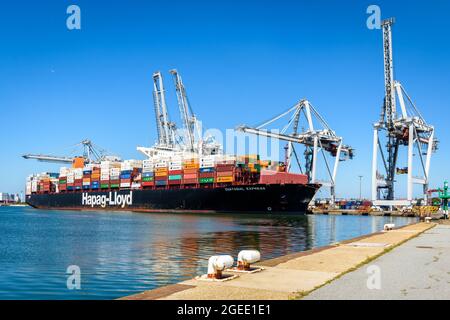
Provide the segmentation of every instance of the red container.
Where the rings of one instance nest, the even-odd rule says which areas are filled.
[[[198,179],[183,179],[183,183],[186,184],[196,184],[198,183]]]
[[[180,185],[182,181],[183,180],[169,180],[169,185]]]
[[[183,174],[183,170],[169,170],[169,175],[176,175]]]
[[[120,183],[131,183],[131,179],[120,179]]]
[[[219,171],[221,172],[217,172],[217,177],[229,176],[233,176],[233,171]]]
[[[154,186],[154,182],[152,181],[150,182],[142,182],[141,186],[142,185],[144,187]]]
[[[193,179],[197,179],[198,177],[197,173],[186,174],[186,172],[183,177],[183,179],[188,180]]]
[[[184,169],[184,173],[185,175],[188,174],[195,174],[199,171],[198,170],[197,168],[192,168],[194,169]]]
[[[218,172],[226,172],[233,171],[235,167],[234,165],[217,165],[216,170]]]
[[[199,173],[199,178],[213,178],[215,177],[215,173],[213,172],[206,172],[204,173]]]
[[[154,179],[158,181],[168,180],[168,176],[155,176]]]
[[[110,180],[110,184],[120,184],[120,180]]]
[[[307,184],[308,180],[307,176],[302,174],[298,174],[282,172],[263,170],[261,173],[259,183],[264,184]]]

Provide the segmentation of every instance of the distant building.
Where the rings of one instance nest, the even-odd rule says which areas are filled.
[[[19,194],[11,194],[0,192],[0,204],[9,203],[17,203],[21,202],[21,199]]]

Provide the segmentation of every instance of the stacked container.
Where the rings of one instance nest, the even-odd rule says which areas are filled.
[[[32,193],[32,185],[33,177],[35,176],[31,175],[27,177],[26,182],[25,195],[31,195]]]
[[[199,179],[199,183],[202,184],[211,184],[215,182],[215,171],[216,173],[214,158],[211,156],[207,157],[204,157],[200,158]]]
[[[177,158],[179,159],[172,159],[169,163],[169,172],[168,181],[169,185],[179,185],[182,183],[183,171],[183,164],[181,158]]]
[[[91,181],[92,167],[90,166],[85,166],[83,169],[82,186],[83,190],[89,190],[91,186]]]
[[[69,169],[67,173],[67,191],[73,191],[75,188],[75,174],[73,170],[71,169]]]
[[[74,176],[74,190],[81,190],[83,185],[83,168],[75,168],[74,170],[73,168]]]
[[[111,162],[109,161],[101,161],[100,166],[100,188],[103,189],[109,189],[110,175],[110,170]]]
[[[164,160],[159,160],[155,165],[155,172],[154,174],[155,186],[166,186],[168,183],[168,161]]]
[[[154,171],[154,165],[153,160],[149,159],[143,161],[142,172],[142,187],[150,187],[154,186],[154,174],[153,169]]]
[[[234,182],[235,172],[235,164],[224,162],[226,163],[220,163],[216,164],[216,182],[219,183],[230,183]]]
[[[66,167],[62,167],[60,168],[59,177],[59,191],[67,191],[67,175],[70,170],[70,169]]]
[[[120,175],[120,188],[130,188],[131,186],[131,178],[132,168],[129,162],[123,162],[122,164],[121,162]]]
[[[91,180],[91,189],[96,190],[97,190],[100,188],[101,170],[100,166],[96,165],[93,165],[92,167]]]
[[[198,177],[199,163],[198,158],[188,158],[190,159],[185,159],[183,165],[183,183],[186,184],[197,184],[198,182]]]
[[[121,168],[119,167],[113,167],[111,168],[110,169],[110,188],[111,188],[115,189],[120,187],[120,182]]]

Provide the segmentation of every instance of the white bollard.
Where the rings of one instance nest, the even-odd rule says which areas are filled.
[[[384,231],[393,230],[391,229],[395,228],[395,224],[391,223],[389,224],[385,224],[384,227]]]
[[[238,257],[238,264],[237,269],[240,270],[246,270],[246,271],[250,270],[250,264],[253,263],[260,261],[261,255],[259,251],[257,250],[243,250],[239,252]]]
[[[210,278],[217,279],[221,279],[222,277],[222,271],[228,268],[232,267],[233,263],[234,265],[234,260],[232,256],[228,255],[219,255],[217,256],[213,256],[209,258],[208,263],[208,268],[207,277]]]

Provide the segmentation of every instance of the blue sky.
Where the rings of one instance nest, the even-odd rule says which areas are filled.
[[[193,108],[208,128],[227,129],[243,123],[256,124],[286,109],[302,98],[308,98],[327,120],[333,129],[357,150],[355,159],[342,165],[338,174],[338,196],[359,196],[358,174],[363,175],[363,195],[370,196],[372,123],[378,119],[384,92],[381,31],[366,28],[366,8],[373,3],[381,7],[383,18],[395,16],[397,21],[393,28],[395,77],[401,81],[420,109],[427,121],[435,126],[441,147],[432,160],[431,180],[434,187],[450,176],[448,158],[450,130],[447,116],[450,78],[449,1],[339,1],[193,1],[72,1],[19,1],[3,4],[0,13],[1,48],[0,53],[0,133],[2,144],[0,162],[0,192],[15,192],[23,190],[24,179],[30,173],[57,169],[56,165],[24,160],[19,155],[26,153],[68,154],[71,150],[70,146],[87,137],[106,149],[125,158],[140,158],[136,145],[152,145],[156,137],[151,89],[152,71],[161,70],[166,78],[170,107],[175,117],[176,107],[168,69],[177,68],[183,77]],[[71,3],[81,7],[81,30],[69,31],[66,27],[66,9]]]

